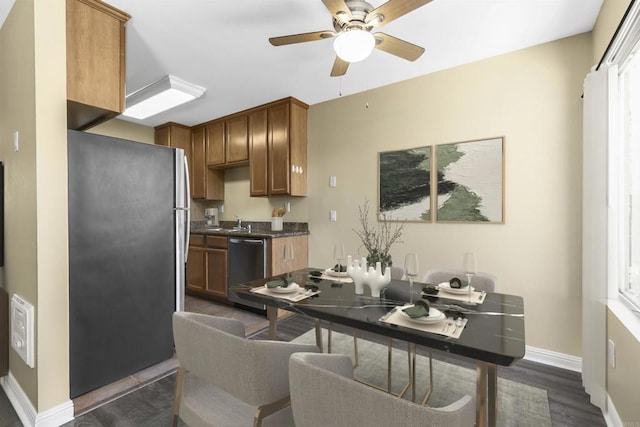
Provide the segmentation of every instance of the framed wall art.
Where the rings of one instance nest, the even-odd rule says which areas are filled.
[[[504,137],[440,145],[436,146],[436,172],[437,176],[435,209],[437,222],[465,222],[504,223]]]
[[[432,150],[430,146],[402,150],[383,152],[379,152],[379,168],[378,172],[379,204],[378,209],[381,220],[412,221],[431,222],[431,186]]]

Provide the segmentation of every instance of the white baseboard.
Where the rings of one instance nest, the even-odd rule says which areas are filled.
[[[526,346],[526,351],[524,359],[527,360],[545,364],[552,366],[577,372],[582,372],[582,361],[581,357],[574,356],[530,346]]]
[[[606,406],[606,411],[603,411],[603,415],[606,423],[608,427],[622,427],[625,425],[620,418],[611,399],[609,395],[607,395]]]
[[[0,378],[0,384],[21,421],[25,427],[57,427],[74,419],[73,401],[69,400],[61,404],[42,413],[39,414],[10,371],[7,376]]]

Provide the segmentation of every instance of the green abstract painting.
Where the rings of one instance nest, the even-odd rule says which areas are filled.
[[[473,222],[504,223],[504,138],[493,138],[489,139],[441,145],[436,147],[436,170],[437,176],[436,195],[436,222]]]
[[[383,152],[379,153],[379,212],[384,219],[388,220],[411,221],[431,221],[431,161],[432,157],[431,148],[427,146],[403,150]]]

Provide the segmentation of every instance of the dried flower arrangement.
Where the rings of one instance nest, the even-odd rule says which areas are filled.
[[[392,224],[386,214],[380,213],[381,218],[375,227],[369,224],[369,200],[365,199],[364,205],[358,207],[361,230],[354,229],[353,231],[357,234],[368,253],[366,260],[369,265],[375,265],[376,262],[381,262],[383,268],[392,264],[390,251],[391,247],[394,243],[402,243],[401,237],[405,222]]]

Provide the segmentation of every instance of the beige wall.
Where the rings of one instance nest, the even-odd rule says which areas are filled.
[[[604,53],[619,24],[632,0],[605,0],[602,6],[593,30],[593,65],[598,64]]]
[[[506,190],[506,221],[504,225],[468,224],[406,224],[402,243],[392,248],[393,261],[402,264],[405,253],[414,251],[419,253],[422,273],[431,267],[461,267],[463,251],[476,251],[480,270],[494,272],[499,278],[499,291],[523,296],[527,315],[526,330],[528,345],[573,355],[580,355],[581,299],[580,263],[581,255],[581,158],[582,82],[591,65],[591,37],[589,33],[440,72],[390,86],[312,106],[309,115],[309,197],[306,201],[310,225],[310,263],[318,267],[330,265],[334,241],[343,241],[349,254],[366,255],[352,229],[357,225],[357,206],[367,198],[375,205],[377,201],[377,153],[381,151],[447,143],[499,136],[505,136]],[[338,188],[329,188],[329,175],[337,175]],[[338,222],[328,222],[330,209],[337,209]]]
[[[150,127],[140,125],[116,118],[89,129],[87,132],[140,142],[154,144],[154,129]]]
[[[10,370],[36,409],[42,412],[69,400],[68,342],[68,298],[66,120],[65,0],[18,0],[0,31],[0,73],[3,77],[0,86],[0,157],[5,163],[6,178],[5,185],[5,227],[6,261],[4,269],[4,283],[10,295],[17,293],[36,306],[36,368],[29,368],[14,351],[10,350]],[[12,145],[13,133],[16,129],[20,134],[20,150],[15,152]]]
[[[607,390],[619,416],[623,422],[640,423],[640,405],[638,405],[638,393],[640,381],[640,370],[638,370],[638,362],[640,354],[640,343],[610,310],[607,311],[607,319],[608,339],[615,343],[615,367],[607,366]]]

